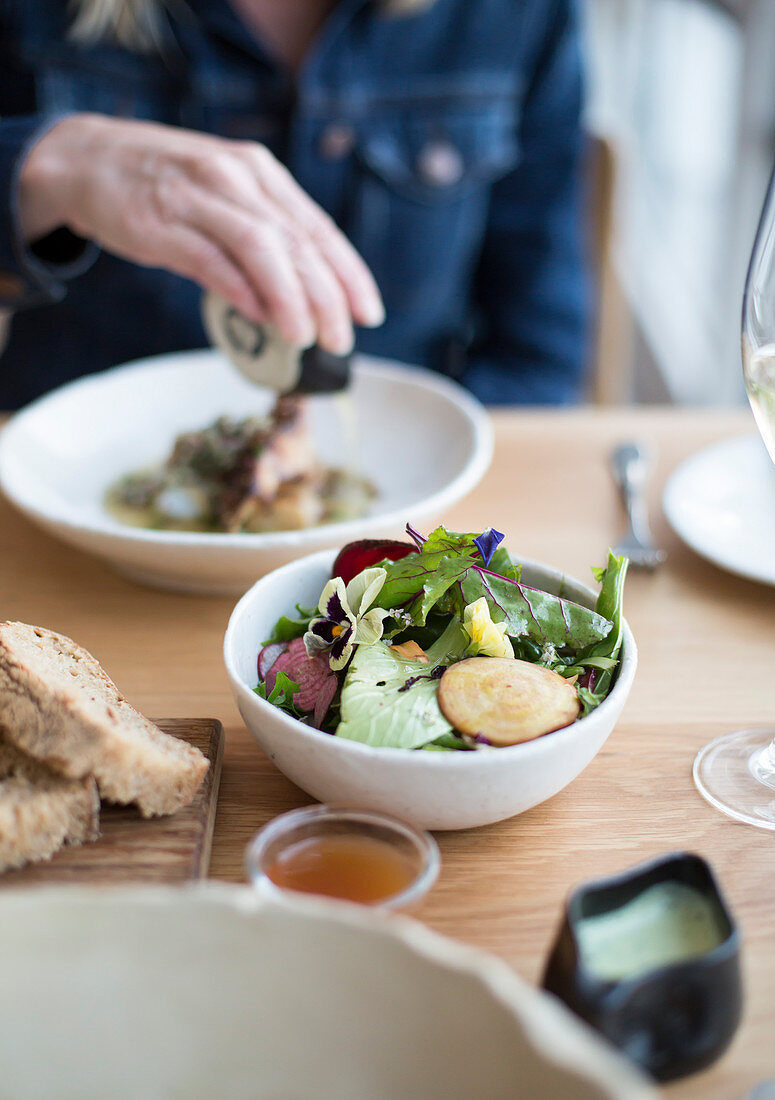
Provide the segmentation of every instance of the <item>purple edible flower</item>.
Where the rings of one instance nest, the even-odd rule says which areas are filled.
[[[319,616],[311,620],[303,639],[308,657],[313,657],[327,652],[331,670],[340,671],[348,663],[355,645],[363,643],[370,645],[382,637],[385,609],[372,608],[386,577],[386,570],[376,567],[363,570],[354,577],[346,587],[341,577],[333,577],[324,587],[318,606]]]
[[[485,566],[489,566],[490,561],[498,546],[504,539],[504,534],[491,527],[473,540],[480,552],[484,560]]]
[[[347,621],[347,617],[343,611],[337,616],[332,615],[328,619],[319,618],[311,623],[309,633],[311,635],[309,648],[313,653],[327,649],[335,660],[341,659],[352,634],[352,624]]]

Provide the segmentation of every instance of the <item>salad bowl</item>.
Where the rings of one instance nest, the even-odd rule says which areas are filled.
[[[627,622],[622,622],[622,644],[617,677],[607,697],[588,715],[559,730],[510,747],[471,752],[425,752],[373,746],[324,733],[303,723],[256,695],[257,655],[279,619],[297,604],[314,606],[332,571],[335,554],[323,552],[292,562],[261,579],[245,594],[232,613],[224,643],[225,666],[242,718],[262,749],[287,777],[318,800],[386,812],[426,829],[458,829],[484,825],[514,816],[552,797],[574,780],[596,755],[612,731],[629,694],[637,664],[637,647]],[[513,558],[521,566],[523,582],[594,609],[596,595],[590,588],[546,565]]]
[[[250,534],[138,528],[121,522],[105,508],[105,492],[118,479],[138,468],[151,467],[165,458],[178,434],[201,428],[222,415],[237,419],[267,414],[276,396],[239,376],[218,351],[204,350],[154,357],[77,380],[50,393],[14,416],[0,434],[0,489],[31,520],[56,537],[102,559],[135,581],[187,592],[242,594],[258,577],[299,556],[361,536],[379,537],[399,532],[407,518],[423,523],[440,515],[477,485],[490,463],[493,431],[483,406],[457,384],[433,372],[356,355],[349,397],[321,395],[309,399],[310,424],[316,457],[326,466],[345,468],[364,477],[377,491],[364,517],[297,529]]]

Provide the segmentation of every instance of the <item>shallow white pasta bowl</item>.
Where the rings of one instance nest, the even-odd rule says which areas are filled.
[[[79,887],[7,892],[0,895],[0,1058],[3,1095],[18,1100],[128,1100],[182,1097],[192,1100],[394,1100],[400,1096],[416,1100],[536,1100],[648,1100],[656,1095],[644,1079],[558,1002],[524,984],[503,963],[447,941],[405,918],[381,918],[350,906],[308,899],[284,903],[262,900],[245,887],[205,883],[191,889],[149,888],[91,891]]]
[[[294,531],[259,534],[224,534],[146,530],[124,525],[109,514],[103,504],[105,489],[121,475],[165,459],[178,433],[203,427],[222,414],[239,417],[268,412],[274,396],[242,379],[217,352],[206,350],[151,358],[73,382],[36,401],[12,418],[0,435],[0,487],[9,499],[37,524],[63,540],[103,558],[133,579],[167,588],[200,592],[244,592],[259,576],[299,556],[355,538],[398,535],[407,520],[427,525],[473,488],[486,471],[492,455],[492,429],[484,408],[457,384],[431,372],[377,360],[356,359],[349,414],[340,396],[311,398],[311,423],[318,455],[327,466],[350,466],[375,484],[378,494],[367,515],[357,520]]]
[[[629,693],[637,665],[637,646],[626,622],[618,677],[609,695],[594,712],[565,728],[513,747],[467,752],[427,752],[373,747],[316,731],[256,696],[258,652],[281,615],[292,615],[295,604],[314,606],[331,571],[335,554],[323,552],[292,563],[259,580],[243,597],[232,614],[224,641],[224,662],[241,715],[260,746],[284,774],[305,791],[319,800],[384,811],[428,829],[459,829],[487,824],[516,815],[552,797],[577,777],[599,751],[613,729]],[[522,561],[522,577],[525,583],[593,607],[596,596],[589,588],[545,565]]]

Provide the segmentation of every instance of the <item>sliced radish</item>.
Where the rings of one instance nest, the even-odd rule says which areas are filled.
[[[287,648],[287,643],[270,643],[262,648],[259,652],[258,656],[257,665],[258,676],[261,681],[265,681],[270,670],[276,661]]]
[[[294,703],[301,711],[310,712],[316,709],[319,697],[333,688],[326,709],[327,710],[338,683],[336,675],[331,669],[326,655],[308,656],[302,638],[296,638],[288,644],[287,650],[279,656],[270,669],[266,679],[266,692],[268,696],[275,687],[277,676],[280,671],[285,672],[289,679],[299,685],[299,691],[294,694]]]
[[[385,559],[395,561],[418,551],[413,544],[394,540],[363,539],[349,543],[340,551],[333,565],[332,576],[340,576],[346,584],[365,569],[376,564]]]
[[[338,683],[337,677],[333,675],[326,683],[320,692],[315,703],[313,718],[313,723],[316,728],[320,728],[337,691]]]

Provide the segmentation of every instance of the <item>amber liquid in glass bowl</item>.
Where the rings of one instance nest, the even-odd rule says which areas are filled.
[[[366,904],[373,904],[402,893],[414,882],[417,872],[415,862],[383,841],[361,836],[336,835],[309,838],[292,844],[264,869],[266,874],[277,887],[309,893],[320,894]]]
[[[296,892],[318,895],[382,908],[403,909],[415,906],[435,881],[439,867],[438,848],[429,835],[388,816],[365,811],[323,806],[315,806],[282,815],[261,830],[247,851],[248,874],[259,890]]]

